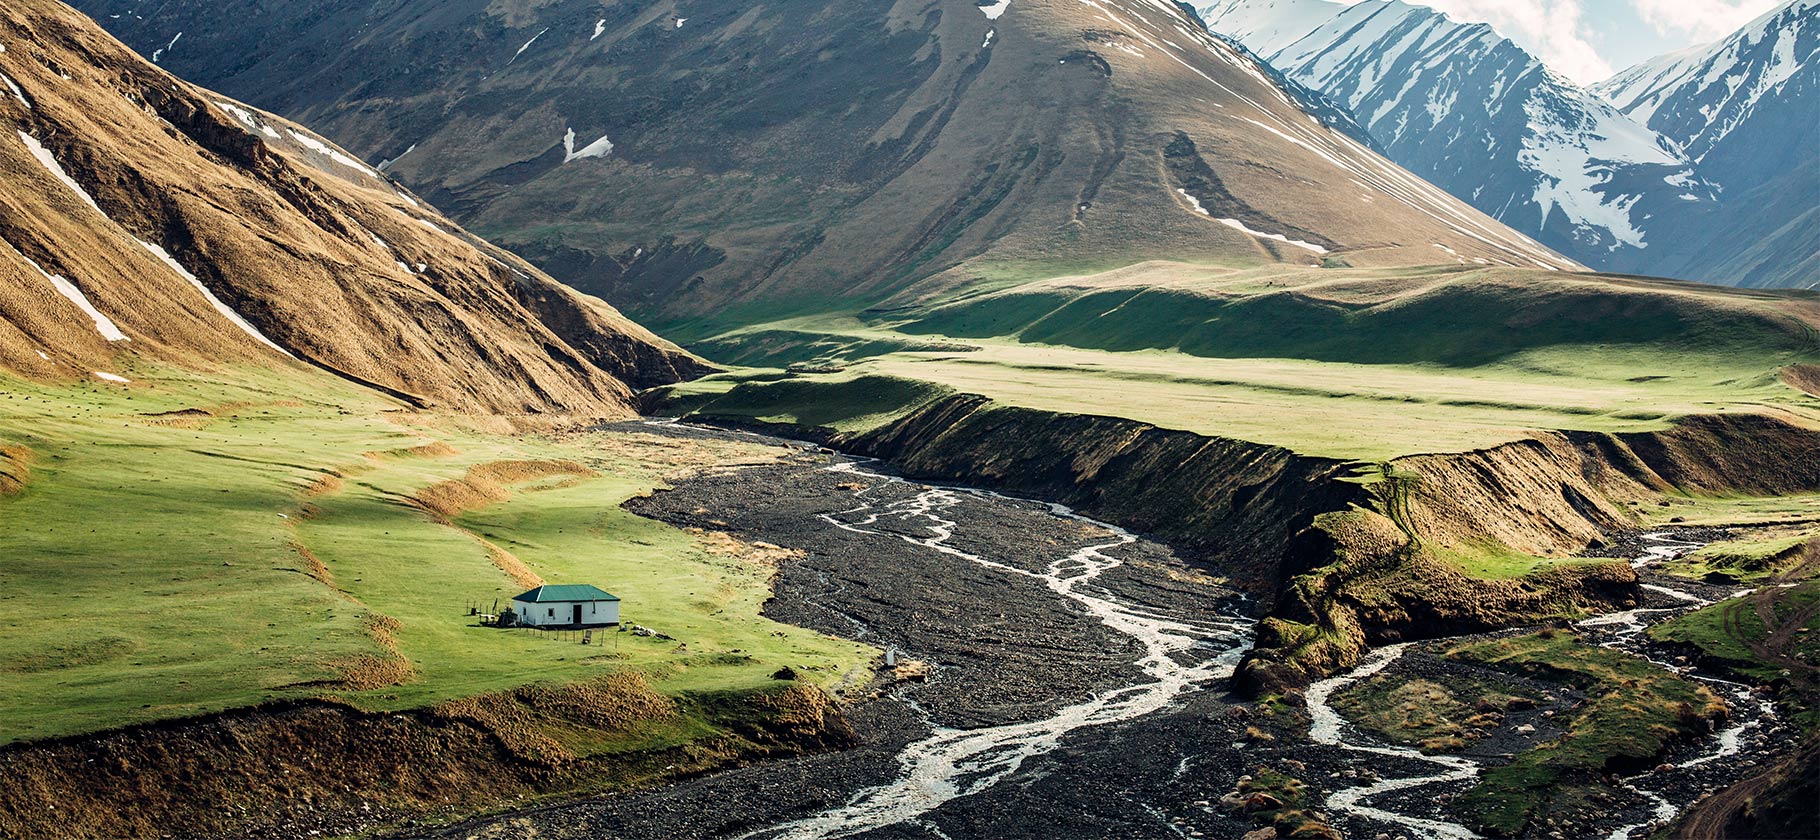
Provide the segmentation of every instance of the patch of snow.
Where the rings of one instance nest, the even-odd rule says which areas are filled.
[[[307,148],[325,156],[334,162],[357,170],[370,176],[377,177],[377,173],[362,162],[313,137],[293,129],[288,129],[287,133],[297,142]]]
[[[1197,198],[1183,189],[1178,188],[1177,191],[1189,204],[1192,210],[1197,213],[1204,216],[1210,216],[1210,214],[1202,205]]]
[[[981,49],[990,48],[996,33],[996,29],[989,29],[984,38]]]
[[[117,374],[106,372],[96,371],[93,375],[102,380],[119,384],[130,384],[131,380]]]
[[[1284,0],[1260,3],[1255,0],[1221,0],[1200,9],[1200,13],[1210,29],[1240,42],[1260,56],[1267,56],[1299,39],[1344,8],[1341,4],[1325,0]]]
[[[91,318],[96,329],[108,342],[119,342],[131,340],[107,316],[100,312],[79,288],[62,276],[50,274],[33,262],[33,266],[64,296]]]
[[[679,17],[675,19],[675,29],[681,29],[688,18]]]
[[[1674,166],[1682,163],[1654,142],[1657,135],[1613,111],[1587,113],[1593,126],[1560,125],[1547,101],[1538,95],[1524,105],[1531,122],[1517,159],[1539,178],[1534,200],[1541,208],[1543,221],[1557,206],[1570,223],[1581,229],[1604,229],[1612,238],[1612,251],[1623,245],[1639,248],[1648,247],[1643,234],[1633,223],[1630,212],[1640,197],[1601,194],[1615,174],[1614,163],[1657,163]]]
[[[1010,0],[997,0],[993,4],[985,6],[978,6],[979,10],[990,20],[996,20],[1007,10]]]
[[[413,219],[421,225],[430,230],[440,233],[447,233],[441,227],[430,221],[422,219]]]
[[[583,158],[604,158],[612,152],[614,145],[607,136],[603,136],[578,150],[575,146],[576,135],[573,128],[569,128],[566,133],[563,142],[565,152],[564,163]]]
[[[1265,233],[1251,229],[1238,220],[1234,219],[1220,219],[1219,222],[1227,226],[1259,238],[1276,241],[1307,250],[1317,254],[1328,254],[1328,249],[1318,245],[1298,240],[1289,239],[1286,235]]]
[[[545,29],[539,32],[517,50],[508,62],[508,66],[512,63],[540,38],[550,30],[547,26]]]
[[[223,101],[214,101],[215,105],[225,111],[245,125],[250,130],[258,130],[261,124],[250,111],[237,105]]]
[[[246,126],[249,131],[260,133],[271,139],[281,139],[281,134],[271,126],[261,123],[253,113],[246,109],[228,102],[216,101],[216,105],[229,113]]]
[[[5,243],[10,250],[30,265],[52,285],[54,289],[89,316],[98,332],[107,340],[111,342],[130,340],[108,317],[99,311],[80,289],[64,277],[49,273],[38,263],[15,248],[9,243]]]
[[[600,19],[595,25],[594,30],[589,41],[593,41],[599,38],[604,33],[606,21],[605,19]]]
[[[398,161],[412,152],[417,148],[417,144],[411,144],[408,148],[396,156],[392,158],[384,160],[377,166],[378,171],[383,172],[387,170]]]
[[[26,98],[21,89],[8,77],[4,74],[0,74],[0,82],[4,82],[5,85],[18,100],[23,105],[28,109],[31,109],[31,104]]]
[[[220,299],[195,275],[188,270],[159,245],[134,237],[136,241],[150,254],[165,264],[202,294],[216,311],[252,338],[285,356],[295,358],[290,352],[272,341]]]
[[[17,134],[33,156],[45,169],[91,207],[100,212],[100,208],[91,195],[66,172],[52,153],[47,149],[34,137],[21,130]]]
[[[172,49],[184,33],[180,31],[171,40],[165,47],[154,51],[151,61],[158,64],[163,53]]]
[[[416,263],[414,266],[416,273],[426,273],[428,266],[426,263]]]
[[[41,350],[37,350],[37,355],[42,359],[40,360],[50,361],[50,356]],[[4,49],[0,47],[0,52],[4,52]]]

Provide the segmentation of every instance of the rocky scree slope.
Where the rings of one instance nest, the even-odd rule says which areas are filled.
[[[672,324],[704,316],[727,322],[921,295],[978,279],[1031,277],[1085,264],[1119,265],[1157,256],[1242,263],[1410,265],[1462,259],[1569,270],[1578,266],[1485,217],[1311,115],[1253,59],[1211,35],[1185,7],[1147,0],[1013,0],[984,7],[968,0],[910,0],[863,4],[786,0],[753,6],[671,0],[600,4],[412,0],[383,6],[339,0],[270,4],[177,0],[149,9],[125,0],[84,0],[80,7],[171,69],[283,114],[309,122],[487,235],[637,315]]]
[[[179,81],[125,48],[84,16],[52,0],[19,0],[0,9],[0,319],[0,367],[29,378],[127,381],[134,365],[310,365],[423,406],[500,413],[570,412],[614,417],[629,414],[632,389],[698,375],[706,366],[626,319],[599,300],[575,293],[521,260],[479,241],[344,151],[296,125]]]

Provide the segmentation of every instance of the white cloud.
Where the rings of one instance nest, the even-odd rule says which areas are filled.
[[[1730,34],[1777,5],[1778,0],[1630,0],[1638,15],[1644,22],[1665,36],[1686,35],[1705,41],[1716,40]]]
[[[1552,69],[1580,83],[1590,83],[1610,77],[1615,71],[1589,40],[1583,5],[1579,0],[1411,0],[1412,4],[1429,6],[1458,21],[1487,23],[1534,54]],[[1708,2],[1710,0],[1656,0],[1664,4]],[[1632,0],[1639,3],[1651,0]]]

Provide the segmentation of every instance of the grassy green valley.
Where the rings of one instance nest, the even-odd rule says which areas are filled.
[[[672,391],[686,407],[853,430],[935,394],[927,388],[848,387],[857,378],[896,377],[1042,411],[1105,414],[1181,430],[1285,447],[1312,456],[1372,462],[1412,454],[1466,451],[1509,442],[1537,429],[1612,432],[1659,430],[1683,415],[1743,410],[1820,423],[1820,400],[1782,382],[1783,368],[1819,359],[1820,296],[1720,290],[1673,283],[1567,278],[1506,270],[1352,271],[1281,267],[1245,270],[1151,262],[1095,275],[1035,281],[996,291],[969,291],[906,308],[787,319],[701,337],[691,345],[719,360],[758,367],[795,367],[787,395],[773,373],[737,372],[678,386]],[[788,414],[803,401],[851,406],[848,417]]]
[[[774,559],[766,550],[683,532],[625,513],[618,504],[688,470],[777,459],[776,449],[710,444],[682,448],[628,431],[565,430],[560,420],[517,431],[508,421],[405,413],[376,395],[320,375],[240,369],[203,375],[147,364],[124,371],[133,384],[7,382],[0,400],[0,436],[27,472],[0,504],[4,640],[0,648],[0,713],[6,742],[39,739],[294,698],[330,696],[373,710],[415,708],[538,682],[565,682],[636,673],[666,694],[757,690],[785,665],[829,689],[863,679],[871,653],[862,647],[760,618]],[[609,633],[593,646],[477,626],[469,606],[487,609],[540,582],[597,582],[626,600],[626,620],[656,628],[675,640]],[[457,509],[437,509],[430,489],[452,485]],[[664,738],[698,737],[687,727]]]
[[[1820,769],[1820,290],[1723,287],[1597,272],[1543,242],[1649,252],[1647,195],[1715,207],[1719,191],[1671,139],[1618,114],[1522,145],[1527,170],[1496,217],[1397,163],[1339,96],[1294,82],[1186,3],[1127,0],[659,2],[8,0],[0,9],[0,673],[0,838],[740,840],[1379,837],[1521,840],[1790,836],[1804,830]],[[1810,89],[1776,51],[1749,85]],[[1220,0],[1287,21],[1333,4]],[[1446,102],[1396,117],[1438,137]],[[1805,27],[1813,0],[1784,0]]]

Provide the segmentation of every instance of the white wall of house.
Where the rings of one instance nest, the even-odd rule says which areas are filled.
[[[564,601],[533,603],[514,601],[512,605],[520,624],[531,626],[574,625],[574,609],[577,603],[581,608],[582,624],[619,624],[619,601],[571,602]]]

